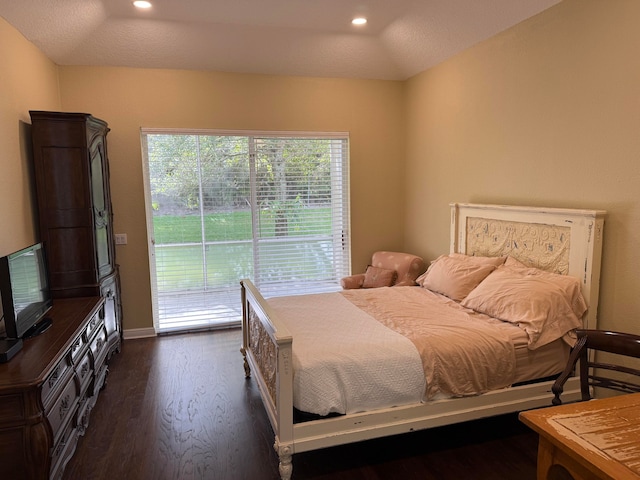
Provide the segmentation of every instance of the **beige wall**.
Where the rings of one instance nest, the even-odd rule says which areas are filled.
[[[397,82],[285,77],[183,71],[95,67],[59,67],[63,110],[89,112],[107,121],[111,129],[108,139],[116,233],[128,233],[128,246],[117,246],[117,260],[121,267],[125,329],[152,327],[140,136],[140,127],[217,129],[332,131],[350,132],[352,223],[353,262],[355,270],[364,270],[372,252],[378,249],[400,249],[403,245],[403,131],[402,105],[403,83]]]
[[[640,28],[640,3],[635,0],[565,0],[553,8],[409,80],[406,85],[407,163],[409,190],[406,206],[406,247],[431,259],[448,248],[449,202],[472,202],[604,209],[609,212],[605,222],[603,269],[601,281],[600,326],[640,333],[640,275],[640,63]]]
[[[354,270],[363,269],[372,250],[380,248],[406,248],[430,259],[448,249],[449,202],[478,202],[607,209],[600,307],[601,326],[638,332],[640,281],[635,273],[640,267],[640,59],[637,52],[640,41],[640,3],[635,0],[565,0],[553,8],[405,82],[391,82],[259,76],[198,72],[86,67],[56,67],[0,18],[0,255],[34,240],[25,133],[29,108],[89,112],[108,121],[112,129],[109,138],[116,232],[129,234],[129,245],[117,247],[118,262],[122,265],[126,329],[151,327],[151,317],[139,128],[148,127],[350,131],[352,140],[351,161]]]
[[[30,164],[30,118],[28,113],[30,109],[60,109],[58,94],[57,70],[54,64],[12,27],[0,17],[0,257],[36,242],[37,233],[34,212],[36,199],[32,198]]]

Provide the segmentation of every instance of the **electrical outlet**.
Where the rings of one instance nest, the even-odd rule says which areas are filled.
[[[115,234],[115,244],[118,245],[126,245],[127,243],[127,234]]]

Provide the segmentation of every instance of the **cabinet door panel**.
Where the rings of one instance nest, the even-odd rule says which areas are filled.
[[[45,204],[49,214],[57,214],[56,210],[82,210],[87,208],[89,199],[87,187],[83,181],[84,176],[84,157],[82,148],[43,147],[41,148],[43,168],[49,173],[43,177],[46,200]]]
[[[88,247],[91,243],[91,233],[89,228],[79,226],[72,228],[53,228],[49,229],[47,258],[51,275],[60,275],[71,274],[84,271],[88,272],[89,278],[91,277],[92,253]],[[73,256],[65,253],[69,250],[74,251]],[[62,286],[68,282],[61,281]],[[58,282],[54,282],[54,286],[58,286]],[[82,280],[87,281],[83,276]]]
[[[95,250],[99,277],[103,277],[111,273],[113,269],[112,249],[113,235],[111,223],[111,211],[110,199],[108,195],[108,188],[105,184],[105,170],[107,161],[104,150],[104,142],[102,137],[95,137],[90,147],[91,163],[91,182],[95,232]]]

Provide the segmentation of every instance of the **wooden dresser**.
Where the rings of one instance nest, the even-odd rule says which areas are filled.
[[[0,365],[0,472],[3,479],[36,479],[61,478],[64,467],[73,454],[79,437],[83,435],[88,424],[89,415],[105,382],[107,373],[108,335],[105,323],[105,299],[101,297],[79,297],[66,299],[56,299],[48,315],[53,321],[52,326],[41,335],[24,341],[24,348],[8,362]]]

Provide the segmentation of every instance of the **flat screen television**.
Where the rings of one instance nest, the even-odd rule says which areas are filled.
[[[1,302],[6,334],[7,338],[28,338],[43,332],[51,325],[51,319],[44,317],[52,306],[52,299],[49,285],[48,272],[45,251],[41,242],[0,258],[0,290]]]

